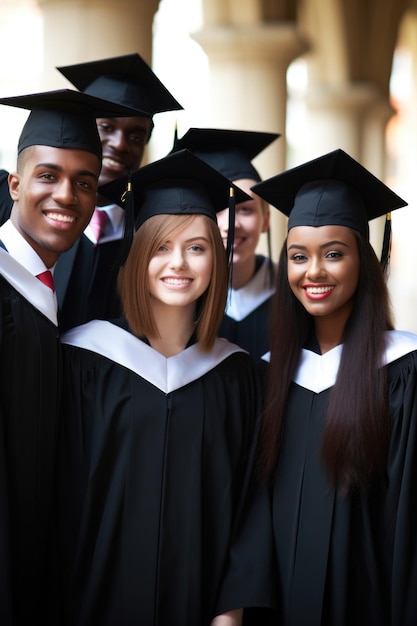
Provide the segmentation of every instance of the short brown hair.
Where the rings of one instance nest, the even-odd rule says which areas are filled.
[[[120,270],[118,278],[118,288],[122,303],[124,314],[133,333],[139,337],[150,337],[159,335],[152,313],[148,279],[148,267],[151,259],[159,247],[171,236],[191,223],[196,215],[168,215],[164,214],[151,217],[144,222],[136,233],[126,262]],[[202,215],[207,225],[210,243],[213,248],[213,265],[212,274],[209,286],[197,304],[196,334],[202,350],[210,350],[213,346],[224,311],[227,297],[228,278],[226,257],[223,244],[217,224],[210,218]]]

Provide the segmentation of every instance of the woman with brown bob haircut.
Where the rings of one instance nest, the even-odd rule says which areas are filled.
[[[255,452],[260,411],[260,386],[255,367],[246,351],[216,336],[226,301],[228,277],[227,257],[216,222],[216,212],[228,204],[230,181],[186,150],[141,168],[132,175],[131,185],[137,214],[136,231],[130,251],[120,272],[119,285],[125,318],[111,322],[96,320],[70,331],[63,337],[67,387],[60,454],[63,470],[60,481],[65,609],[61,623],[73,626],[129,626],[134,623],[146,626],[210,626],[233,533],[240,520],[249,486]],[[121,196],[126,181],[106,186],[105,193]],[[235,187],[236,202],[246,195]]]
[[[121,299],[123,303],[124,314],[134,334],[139,337],[153,337],[157,335],[158,331],[152,311],[152,305],[147,276],[147,271],[149,263],[159,246],[170,237],[175,237],[176,233],[190,224],[194,218],[194,215],[177,216],[157,215],[147,220],[136,233],[126,262],[122,267],[119,273],[118,287]],[[195,321],[195,334],[202,349],[207,351],[212,348],[217,335],[217,329],[221,321],[226,303],[228,279],[227,262],[223,244],[217,224],[210,218],[203,216],[207,226],[210,244],[214,250],[212,274],[209,286],[201,297],[196,307],[197,313]]]

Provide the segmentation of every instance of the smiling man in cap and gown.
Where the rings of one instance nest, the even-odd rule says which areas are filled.
[[[54,268],[60,254],[71,247],[90,220],[94,207],[102,154],[101,144],[96,125],[96,116],[131,114],[131,110],[72,90],[55,91],[0,99],[0,104],[29,109],[30,113],[20,135],[18,146],[17,171],[9,174],[8,181],[13,202],[10,219],[0,227],[0,359],[2,375],[0,382],[0,550],[0,622],[6,626],[39,625],[48,623],[48,542],[51,536],[52,496],[55,478],[56,443],[59,421],[60,388],[62,384],[57,305],[53,279]]]

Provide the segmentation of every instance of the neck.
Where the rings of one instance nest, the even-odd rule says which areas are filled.
[[[256,265],[256,257],[252,256],[246,260],[242,263],[237,263],[233,265],[232,281],[232,285],[233,289],[239,289],[243,287],[251,280],[255,273]]]
[[[314,318],[316,337],[320,348],[321,354],[324,354],[343,342],[345,329],[351,311],[348,312],[344,309],[338,311],[331,316],[327,316],[323,317],[317,316]]]
[[[110,201],[99,194],[97,194],[96,197],[96,207],[108,206],[112,202],[108,202]]]
[[[158,331],[158,336],[148,338],[151,346],[166,357],[174,356],[184,350],[192,335],[195,329],[194,322],[195,305],[186,309],[183,307],[167,307],[154,303],[153,308],[154,317]]]

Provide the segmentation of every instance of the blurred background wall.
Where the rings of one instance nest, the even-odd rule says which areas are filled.
[[[336,148],[343,148],[408,201],[409,207],[392,213],[393,239],[389,284],[397,327],[417,332],[417,188],[417,0],[117,0],[0,0],[0,96],[71,87],[54,67],[138,51],[181,104],[185,111],[155,115],[155,128],[145,156],[148,162],[164,156],[171,148],[175,125],[180,136],[191,126],[229,128],[277,132],[283,136],[254,160],[264,179]],[[14,170],[18,135],[28,113],[0,106],[0,168]],[[285,234],[285,221],[273,210],[273,254],[276,259]],[[381,248],[383,219],[371,224],[371,240],[378,254]]]

